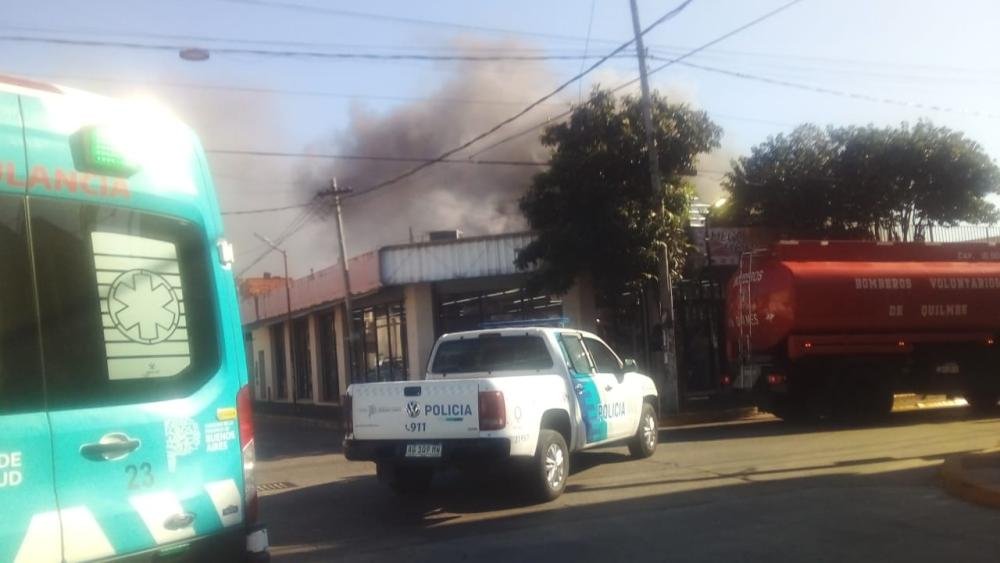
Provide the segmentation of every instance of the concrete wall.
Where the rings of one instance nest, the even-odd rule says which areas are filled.
[[[272,352],[269,327],[265,326],[256,328],[251,332],[253,356],[253,366],[255,377],[264,380],[255,387],[255,395],[257,400],[266,400],[274,396],[273,385]],[[263,352],[263,364],[257,361],[261,352]]]
[[[334,322],[335,328],[336,352],[337,358],[340,390],[338,396],[343,397],[350,382],[350,373],[348,361],[347,336],[345,307],[342,304],[334,308],[335,317]]]
[[[287,322],[283,322],[284,327],[283,334],[285,343],[284,347],[285,359],[285,397],[284,401],[291,402],[295,388],[295,377],[292,359],[292,328]],[[274,396],[277,394],[275,389]]]
[[[318,320],[317,315],[312,314],[308,316],[308,333],[310,358],[309,361],[311,385],[312,391],[310,401],[316,403],[322,402],[320,374],[318,326]]]
[[[408,379],[413,380],[422,379],[435,341],[434,322],[435,313],[433,299],[433,291],[430,283],[422,283],[404,286],[404,304],[406,319],[406,328],[408,367]]]

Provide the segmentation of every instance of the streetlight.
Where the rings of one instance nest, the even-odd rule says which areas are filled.
[[[298,377],[295,358],[295,347],[293,334],[292,315],[292,306],[290,296],[290,285],[287,256],[287,252],[278,246],[268,238],[255,232],[254,236],[282,255],[284,264],[284,281],[286,296],[286,320],[288,335],[288,348],[292,366],[292,375],[291,396],[293,405],[297,405],[297,393]]]
[[[196,62],[200,62],[210,59],[210,51],[200,48],[186,48],[180,50],[178,53],[180,58],[187,61]]]

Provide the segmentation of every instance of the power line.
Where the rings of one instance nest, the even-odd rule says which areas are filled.
[[[458,47],[442,46],[377,45],[372,44],[336,43],[201,36],[188,34],[166,34],[150,32],[124,32],[120,30],[97,28],[77,28],[73,29],[8,25],[0,25],[0,29],[26,32],[99,35],[105,37],[159,38],[163,39],[238,44],[296,46],[313,48],[406,50],[453,50],[466,51],[541,52],[548,50],[539,48],[467,46]],[[958,73],[996,73],[999,69],[990,69],[907,63],[857,59],[747,51],[717,50],[705,55],[716,57],[745,57],[779,59],[796,59],[814,64],[852,65],[896,69],[904,67]],[[585,43],[585,48],[592,41],[611,43],[605,39],[592,39],[588,36],[575,37],[567,36],[557,36]],[[649,46],[660,51],[683,53],[685,46]],[[873,76],[881,76],[887,73],[883,70],[879,72],[867,72]],[[926,76],[900,75],[925,80]],[[505,30],[504,33],[519,34],[517,30]],[[953,77],[942,77],[943,81]],[[840,72],[852,72],[841,69]],[[313,7],[302,6],[309,9]]]
[[[652,75],[705,50],[774,16],[799,3],[804,0],[793,0],[774,9],[770,11],[699,46],[689,50],[677,57],[669,60],[664,64],[649,70],[647,75]],[[534,125],[517,133],[504,138],[470,155],[470,159],[476,156],[512,140],[520,137],[572,114],[573,108]],[[612,93],[617,92],[634,84],[641,79],[637,77],[610,89]]]
[[[169,82],[131,81],[105,77],[95,77],[75,75],[54,75],[50,74],[18,73],[19,75],[48,80],[80,80],[88,82],[119,84],[130,86],[157,87],[226,91],[251,93],[325,97],[352,99],[364,99],[394,101],[413,101],[447,105],[459,103],[464,104],[500,105],[523,105],[530,102],[522,100],[500,100],[467,98],[402,96],[356,93],[348,93],[317,90],[296,90],[242,86]],[[554,102],[546,105],[568,106],[570,102]]]
[[[733,77],[802,90],[865,101],[933,111],[962,114],[995,119],[1000,119],[1000,114],[996,114],[985,112],[914,102],[876,96],[793,82],[785,80],[761,76],[688,62],[682,62],[683,65],[700,70],[721,74]]]
[[[221,215],[243,215],[264,213],[306,208],[310,206],[312,201],[304,203],[282,206],[253,209],[241,210],[225,211],[221,212]]]
[[[588,54],[590,43],[593,23],[596,5],[597,0],[591,0],[590,10],[586,38],[584,46],[584,54]],[[578,101],[582,100],[582,89],[583,85],[582,81],[578,85]],[[585,60],[582,60],[578,72],[582,72],[585,64]]]
[[[456,61],[479,62],[520,61],[528,62],[554,60],[584,60],[597,57],[586,55],[481,55],[459,54],[392,53],[307,51],[303,50],[271,50],[255,48],[213,47],[206,49],[212,53],[294,58],[344,60],[393,61],[407,60],[412,61]],[[191,45],[142,43],[126,41],[93,40],[19,35],[0,36],[0,41],[51,44],[67,46],[114,48],[141,50],[178,52],[191,47]],[[623,53],[621,57],[632,56]]]
[[[276,245],[286,241],[308,224],[314,213],[313,209],[307,208],[288,224],[278,236],[274,237],[273,243]],[[249,264],[241,269],[238,273],[236,277],[241,277],[250,269],[262,260],[274,250],[269,247]]]
[[[586,69],[563,83],[553,90],[510,117],[502,121],[480,134],[454,148],[444,152],[432,161],[426,162],[391,178],[366,189],[354,192],[351,197],[371,192],[396,183],[465,149],[482,139],[485,138],[521,117],[548,100],[611,58],[625,50],[635,42],[635,37],[620,45],[615,49],[601,58]],[[658,19],[644,29],[639,35],[644,35],[657,26],[681,13],[693,0],[684,0],[681,4]]]
[[[793,0],[752,20],[708,42],[689,50],[677,57],[670,59],[665,63],[650,70],[647,74],[651,75],[689,58],[758,24],[802,2],[804,0]],[[625,88],[639,81],[638,77],[616,87],[613,91],[617,91]]]
[[[530,102],[522,100],[502,100],[405,96],[392,96],[388,95],[306,90],[287,90],[283,89],[169,82],[130,81],[104,77],[92,77],[75,75],[27,74],[18,73],[19,76],[48,80],[80,80],[90,82],[105,82],[133,86],[179,88],[272,94],[327,97],[352,99],[418,102],[447,105],[459,103],[466,104],[499,105],[523,105]],[[765,119],[718,112],[708,112],[711,116],[731,120],[763,123],[783,127],[794,126],[794,124]],[[571,102],[552,102],[541,105],[565,107],[573,106]],[[524,133],[534,130],[540,126],[535,126]],[[478,152],[485,152],[494,145],[491,146]],[[550,122],[555,117],[545,122]]]
[[[252,45],[293,46],[308,48],[347,49],[375,49],[404,51],[411,50],[437,50],[442,51],[455,50],[463,52],[475,51],[514,52],[542,52],[547,50],[537,47],[517,47],[505,46],[501,47],[479,46],[432,46],[388,45],[348,43],[336,43],[229,37],[186,34],[167,34],[152,32],[130,32],[117,29],[95,28],[58,28],[10,25],[0,25],[0,30],[50,34],[98,35],[102,37],[153,38],[157,39]]]
[[[253,156],[303,158],[313,158],[337,160],[377,161],[392,162],[412,162],[421,163],[436,162],[453,164],[474,165],[527,166],[546,166],[549,162],[543,162],[516,160],[479,160],[457,159],[444,159],[413,157],[401,157],[373,155],[306,153],[233,149],[213,149],[209,148],[204,151],[212,154]]]
[[[223,2],[261,7],[276,8],[313,13],[317,13],[350,18],[416,25],[430,26],[508,35],[516,35],[577,42],[582,41],[580,37],[557,34],[474,25],[455,22],[440,21],[401,16],[363,12],[319,6],[314,6],[271,0],[218,0]],[[593,39],[605,43],[614,43],[611,39]]]

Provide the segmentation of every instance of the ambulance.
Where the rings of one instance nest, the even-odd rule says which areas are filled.
[[[143,101],[113,100],[62,87],[0,75],[0,515],[0,561],[31,562],[108,560],[266,560],[267,530],[258,522],[251,398],[231,263],[233,250],[224,238],[220,213],[203,150],[194,134],[158,105]]]

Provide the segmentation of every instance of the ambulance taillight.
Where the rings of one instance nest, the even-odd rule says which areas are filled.
[[[248,385],[241,388],[237,396],[237,414],[239,422],[240,442],[243,463],[244,493],[246,524],[252,524],[257,521],[259,512],[258,507],[258,496],[254,472],[255,460],[255,449],[252,401],[250,386]]]

